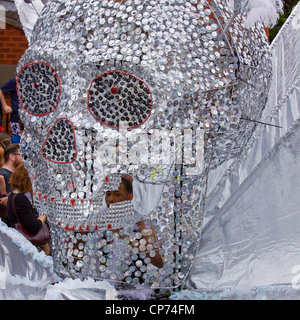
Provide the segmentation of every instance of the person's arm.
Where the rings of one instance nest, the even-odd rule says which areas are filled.
[[[1,89],[0,90],[0,99],[2,106],[4,112],[7,113],[7,114],[12,112],[12,108],[8,105],[6,101],[3,93]]]
[[[0,177],[0,205],[2,208],[6,208],[7,207],[7,203],[8,199],[6,191],[6,186],[4,177],[1,174]]]
[[[163,267],[163,260],[159,252],[159,248],[154,248],[154,246],[153,247],[153,249],[149,251],[153,252],[153,251],[157,254],[153,257],[151,257],[148,251],[146,254],[146,256],[150,258],[153,265],[159,268]],[[146,246],[152,244],[150,245],[154,245],[156,243],[158,243],[158,240],[155,232],[152,226],[150,228],[152,232],[150,235],[144,235],[143,238],[144,239],[146,240]],[[140,232],[144,229],[146,228],[144,221],[140,221],[137,225],[138,225],[138,231]],[[153,241],[149,242],[150,238],[155,241]]]
[[[4,177],[1,175],[0,176],[0,197],[8,196],[6,194],[6,186]]]
[[[46,221],[46,219],[47,217],[45,213],[43,216],[39,216],[37,219],[41,221],[43,225]]]
[[[41,219],[36,218],[34,214],[35,212],[29,200],[25,195],[21,194],[17,194],[15,198],[15,206],[19,219],[24,225],[25,227],[30,233],[35,234],[39,231],[42,226],[43,222]]]

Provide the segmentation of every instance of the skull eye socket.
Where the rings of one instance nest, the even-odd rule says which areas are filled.
[[[47,64],[42,62],[28,64],[21,68],[17,77],[17,90],[21,106],[29,113],[36,116],[42,116],[52,112],[56,109],[60,99],[61,89],[60,80],[54,68]]]
[[[94,79],[88,91],[88,108],[93,117],[98,121],[108,126],[115,128],[123,128],[127,129],[134,128],[144,123],[150,117],[152,106],[152,96],[149,88],[143,81],[131,75],[117,71],[114,71],[105,73]]]

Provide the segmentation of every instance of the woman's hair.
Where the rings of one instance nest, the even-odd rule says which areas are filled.
[[[8,145],[4,151],[4,162],[6,163],[9,159],[10,154],[15,154],[13,153],[19,152],[20,148],[19,144],[10,144],[9,147]]]
[[[4,150],[0,145],[0,162],[1,164],[3,160],[4,163]]]
[[[0,132],[0,162],[4,160],[4,152],[8,145],[10,145],[11,141],[10,135],[5,132]]]
[[[128,177],[126,176],[122,176],[122,178],[121,183],[124,184],[125,188],[128,194],[129,193],[133,193],[133,189],[132,182],[130,180],[131,177],[126,178]]]
[[[0,132],[0,145],[3,149],[7,149],[5,148],[11,143],[11,139],[9,134],[5,132]]]
[[[28,192],[32,193],[32,185],[27,171],[22,162],[20,165],[18,165],[14,172],[12,174],[9,180],[9,183],[12,189],[16,189],[22,193],[25,194]]]

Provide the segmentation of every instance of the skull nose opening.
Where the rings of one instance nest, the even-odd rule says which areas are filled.
[[[73,123],[69,119],[65,118],[59,118],[55,123],[49,131],[46,139],[42,147],[41,151],[44,158],[50,161],[63,164],[72,162],[76,159],[77,155],[76,146],[75,133]]]

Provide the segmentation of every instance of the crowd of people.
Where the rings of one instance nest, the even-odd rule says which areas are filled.
[[[46,222],[46,215],[41,216],[40,217],[33,204],[33,194],[31,182],[27,171],[24,165],[20,152],[20,145],[15,143],[10,143],[10,135],[1,132],[0,137],[0,155],[1,159],[0,180],[0,188],[1,192],[0,205],[0,213],[2,221],[10,227],[15,227],[16,223],[20,222],[28,232],[33,235],[37,234]],[[48,256],[50,253],[50,242],[45,243],[37,246],[39,250],[43,250]]]
[[[22,159],[20,152],[20,141],[24,128],[18,114],[19,106],[19,101],[16,86],[16,78],[12,78],[6,83],[0,87],[0,177],[0,219],[10,227],[15,227],[16,223],[20,222],[29,234],[36,235],[46,222],[46,215],[40,216],[33,205],[32,188],[31,181]],[[3,113],[10,115],[9,127],[11,134],[4,131],[3,120]],[[50,243],[48,242],[38,246],[38,249],[44,251],[48,256],[50,253]],[[5,95],[10,95],[10,106],[5,97]]]

